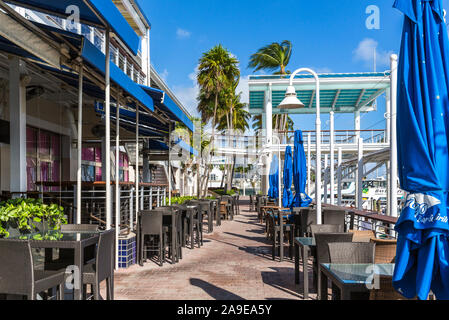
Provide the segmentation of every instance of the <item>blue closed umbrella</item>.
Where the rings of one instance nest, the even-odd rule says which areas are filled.
[[[286,149],[285,153],[284,168],[283,178],[284,188],[283,193],[282,204],[284,208],[290,208],[292,204],[293,200],[293,196],[291,188],[293,176],[292,178],[292,150],[290,146],[287,146]]]
[[[305,192],[307,176],[306,160],[303,143],[304,143],[302,132],[301,130],[296,130],[294,138],[294,147],[293,170],[293,182],[295,189],[295,195],[292,203],[292,207],[305,207],[309,206],[312,200]]]
[[[406,204],[396,225],[398,236],[396,263],[393,279],[394,288],[406,298],[417,297],[422,300],[426,299],[431,289],[438,299],[449,299],[449,231],[448,218],[449,162],[448,144],[449,134],[449,45],[448,36],[444,20],[441,0],[397,0],[393,6],[405,14],[398,73],[398,93],[397,116],[398,140],[398,165],[401,188],[409,193]]]
[[[269,179],[269,185],[268,196],[272,198],[277,199],[279,196],[279,161],[277,156],[273,154],[273,156],[270,168]]]

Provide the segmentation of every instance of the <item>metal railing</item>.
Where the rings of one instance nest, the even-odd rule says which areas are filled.
[[[374,211],[363,210],[359,210],[355,208],[340,206],[331,205],[323,204],[323,210],[330,209],[335,209],[344,210],[347,212],[346,217],[346,225],[349,230],[370,230],[374,232],[377,238],[382,238],[393,239],[397,238],[397,234],[394,228],[396,223],[398,219],[394,217],[386,216]]]
[[[45,186],[42,184],[38,184],[39,191],[25,192],[4,192],[0,195],[2,200],[6,200],[14,197],[35,198],[41,199],[46,204],[56,203],[62,207],[69,223],[75,223],[78,204],[76,202],[77,188],[76,183],[69,183],[57,185],[57,183],[49,183]],[[90,224],[98,224],[101,228],[106,228],[106,194],[105,185],[90,183],[84,183],[81,198],[81,223]],[[120,216],[119,220],[120,228],[120,233],[126,235],[132,230],[135,230],[135,209],[137,192],[135,190],[135,185],[128,183],[121,183],[119,187],[119,196],[120,200],[119,207]],[[167,191],[167,185],[149,184],[142,183],[140,187],[139,197],[138,201],[139,205],[139,210],[150,210],[154,208],[166,205]],[[115,228],[116,214],[116,204],[114,195],[110,200],[112,205],[112,227]],[[51,184],[51,189],[58,188],[58,191],[43,191]],[[115,195],[115,185],[113,185],[111,192]]]

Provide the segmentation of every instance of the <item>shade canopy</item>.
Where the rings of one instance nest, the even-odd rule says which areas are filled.
[[[395,228],[398,233],[398,240],[396,260],[393,282],[395,289],[407,298],[417,297],[422,300],[426,300],[431,289],[438,299],[449,299],[449,235],[448,210],[449,174],[449,120],[449,44],[441,0],[426,1],[416,0],[397,0],[393,6],[405,14],[398,72],[397,128],[398,132],[398,168],[401,188],[408,192],[407,201]]]
[[[72,50],[70,53],[76,55],[80,55],[86,66],[92,71],[104,77],[105,71],[106,57],[100,50],[83,36],[77,34],[34,22],[35,25],[44,31],[57,42],[61,44],[65,42],[70,43],[77,51]],[[154,112],[154,104],[152,99],[139,85],[135,83],[118,67],[114,63],[110,63],[110,76],[112,84],[121,88],[127,94],[135,100],[144,110]],[[78,87],[78,82],[73,80],[79,78],[77,74],[67,66],[63,66],[59,69],[49,67],[38,58],[2,37],[0,37],[0,50],[31,59],[45,69],[51,72],[62,80],[76,88]],[[94,94],[93,97],[101,95],[104,100],[104,90],[97,85],[87,80],[88,89]]]
[[[376,72],[374,73],[319,74],[320,82],[320,112],[325,113],[332,111],[336,113],[353,113],[357,111],[366,112],[377,110],[375,102],[377,98],[390,88],[390,72]],[[304,74],[297,74],[294,79],[294,86],[289,90],[289,81],[290,75],[253,75],[249,77],[249,112],[253,115],[264,114],[264,103],[271,100],[273,114],[312,114],[316,113],[316,84],[315,79],[312,75]],[[296,99],[293,95],[285,103],[294,109],[286,109],[279,106],[286,97],[287,90],[293,93],[293,88],[296,92]],[[304,106],[298,105],[298,98]],[[267,88],[272,88],[270,92]]]
[[[23,0],[7,0],[5,1],[20,6],[47,13],[64,18],[67,18],[74,12],[70,9],[75,7],[79,9],[79,14],[80,22],[105,29],[110,28],[131,51],[137,56],[140,45],[140,39],[115,5],[111,0]]]
[[[287,146],[285,151],[284,168],[283,177],[283,181],[284,185],[283,192],[282,204],[284,208],[288,208],[291,207],[293,200],[293,194],[291,188],[293,176],[292,178],[292,150],[290,146]]]
[[[152,97],[155,104],[160,110],[168,114],[172,118],[185,125],[190,131],[194,132],[194,127],[193,123],[190,119],[178,105],[163,91],[158,89],[145,86],[141,85],[144,90],[148,94]]]
[[[269,181],[269,185],[268,196],[275,199],[278,199],[279,195],[279,160],[277,156],[278,155],[273,155],[272,161],[270,166]]]
[[[293,168],[293,181],[295,189],[295,194],[292,203],[292,207],[305,207],[309,206],[312,200],[305,192],[307,176],[306,158],[305,156],[303,135],[301,130],[296,130],[294,137],[294,145]]]

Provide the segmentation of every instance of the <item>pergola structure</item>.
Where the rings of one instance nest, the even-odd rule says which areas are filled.
[[[356,206],[361,208],[361,204],[363,169],[363,140],[360,136],[361,130],[361,119],[360,114],[377,110],[376,99],[385,93],[386,101],[386,124],[385,137],[381,143],[371,143],[367,149],[374,153],[386,148],[389,150],[393,138],[391,132],[393,124],[391,120],[391,102],[392,82],[392,74],[389,70],[384,72],[355,73],[319,74],[320,90],[320,112],[330,115],[330,140],[328,144],[324,144],[319,148],[330,154],[330,179],[331,205],[334,201],[335,152],[338,148],[338,168],[340,172],[342,160],[342,152],[357,153],[357,159],[362,160],[356,163]],[[311,75],[297,74],[292,81],[298,98],[305,106],[304,108],[290,109],[283,109],[278,107],[284,98],[289,82],[290,75],[255,75],[249,77],[249,111],[251,115],[262,115],[262,128],[266,137],[264,150],[269,149],[273,154],[279,147],[276,143],[281,144],[281,139],[273,140],[272,119],[273,114],[316,114],[316,91],[315,78]],[[352,144],[335,144],[334,115],[335,113],[354,113],[354,138]],[[311,146],[310,135],[305,137],[305,145],[308,157],[308,189],[310,192],[310,173],[311,153],[315,151]],[[262,182],[262,192],[267,192],[268,186],[268,175],[264,175]],[[390,173],[389,184],[396,183],[397,173]],[[328,154],[325,154],[325,170],[327,165]],[[283,143],[280,147],[283,151],[288,143]],[[265,162],[266,168],[270,165]],[[386,167],[389,168],[389,160]]]

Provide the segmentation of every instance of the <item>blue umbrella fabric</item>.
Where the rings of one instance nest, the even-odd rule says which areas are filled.
[[[307,176],[306,158],[305,156],[303,135],[301,130],[295,131],[294,142],[293,169],[293,182],[295,189],[295,195],[292,203],[292,207],[305,207],[309,206],[312,200],[305,192]]]
[[[449,299],[449,226],[448,222],[449,160],[448,146],[449,132],[449,42],[443,13],[441,0],[396,0],[394,7],[398,9],[405,15],[398,72],[397,128],[398,132],[398,165],[401,188],[408,192],[407,201],[395,228],[398,233],[398,240],[393,285],[397,291],[407,298],[427,299],[430,289],[438,299]]]
[[[285,151],[284,168],[283,177],[283,181],[284,185],[283,192],[282,204],[284,208],[290,208],[292,204],[293,200],[293,194],[291,188],[293,176],[292,178],[292,150],[290,146],[287,146]]]
[[[270,168],[269,177],[269,187],[268,196],[271,198],[277,199],[279,196],[279,172],[278,174],[279,168],[279,160],[277,156],[278,155],[273,155],[273,156]]]

